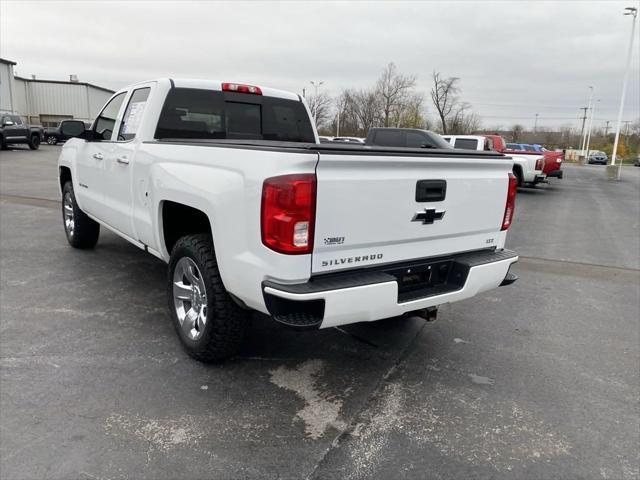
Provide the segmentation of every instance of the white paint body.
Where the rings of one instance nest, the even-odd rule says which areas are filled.
[[[543,172],[542,168],[536,170],[536,163],[538,160],[542,160],[541,164],[544,169],[544,155],[521,155],[510,153],[504,153],[513,160],[513,163],[521,167],[523,174],[523,183],[536,183],[542,181],[546,176]],[[474,140],[476,142],[475,151],[482,151],[486,149],[484,147],[486,138],[480,135],[447,135],[442,137],[454,147],[456,139]]]
[[[350,263],[329,266],[322,263],[332,259],[375,254],[375,258],[354,266],[366,267],[483,249],[489,247],[504,248],[506,233],[501,228],[512,162],[502,159],[446,158],[415,156],[379,156],[375,154],[332,155],[313,150],[258,149],[211,143],[167,143],[154,141],[154,132],[166,96],[171,86],[168,78],[134,85],[121,91],[128,92],[115,122],[118,126],[132,90],[147,87],[151,89],[136,138],[118,142],[114,131],[111,141],[92,142],[76,139],[67,140],[60,155],[59,166],[70,168],[78,204],[89,216],[137,246],[168,262],[170,255],[164,240],[162,220],[163,201],[171,201],[200,210],[209,218],[220,273],[226,289],[250,308],[266,313],[262,282],[266,280],[287,284],[307,282],[313,275],[355,267]],[[515,258],[471,268],[466,284],[459,291],[398,304],[396,283],[385,283],[309,294],[309,299],[322,298],[327,302],[322,327],[387,318],[409,311],[463,299],[499,286]],[[314,251],[306,255],[284,255],[271,250],[261,242],[260,212],[263,181],[267,178],[287,174],[316,172],[317,192]],[[447,193],[444,201],[427,205],[415,202],[416,181],[422,179],[446,179]],[[426,205],[447,211],[443,219],[430,225],[410,221]],[[175,80],[175,86],[220,90],[222,82],[187,80]],[[261,87],[264,95],[299,100],[298,95]],[[304,295],[287,293],[268,287],[270,293],[284,298],[305,299]],[[345,237],[341,245],[325,245],[324,238]],[[119,163],[124,156],[129,163]],[[101,153],[101,161],[93,157]]]

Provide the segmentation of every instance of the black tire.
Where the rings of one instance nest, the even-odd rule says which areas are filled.
[[[522,187],[524,183],[523,182],[523,177],[521,172],[519,168],[518,169],[514,168],[513,170],[513,174],[515,175],[517,181],[517,185],[518,187]]]
[[[95,247],[99,237],[100,229],[100,225],[88,216],[81,210],[76,201],[72,183],[73,182],[69,181],[64,184],[62,195],[62,213],[63,225],[68,242],[72,247],[82,249],[90,249]],[[66,207],[71,207],[72,215],[72,225],[68,226],[67,219]]]
[[[32,134],[30,137],[28,144],[30,149],[32,150],[36,150],[39,148],[40,144],[40,136],[37,134]]]
[[[224,287],[218,268],[211,236],[206,234],[195,234],[181,237],[173,248],[169,264],[167,293],[169,307],[174,326],[183,346],[188,354],[198,360],[205,362],[218,362],[236,354],[244,338],[248,322],[248,312],[240,308],[234,301]],[[199,272],[205,289],[206,299],[206,322],[197,339],[190,338],[183,328],[178,316],[178,310],[174,296],[174,276],[178,262],[186,257],[194,262]]]
[[[7,150],[7,145],[4,141],[4,139],[1,135],[0,138],[0,150]]]
[[[58,142],[58,138],[53,135],[49,135],[46,140],[48,145],[56,145]]]

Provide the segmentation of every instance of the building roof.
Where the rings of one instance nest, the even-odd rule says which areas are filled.
[[[3,63],[11,65],[16,65],[17,63],[13,61],[7,59],[1,58],[0,59],[0,63]]]
[[[18,80],[21,80],[26,82],[43,83],[63,84],[68,85],[81,85],[86,86],[107,92],[112,94],[116,91],[102,87],[92,84],[85,82],[76,82],[56,80],[35,79],[31,79],[18,76],[13,77]]]

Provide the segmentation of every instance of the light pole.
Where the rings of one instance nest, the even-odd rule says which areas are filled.
[[[591,113],[588,124],[588,134],[586,143],[585,147],[586,149],[586,155],[585,157],[588,163],[589,153],[589,149],[592,129],[594,116],[595,112],[595,108],[598,102],[600,102],[599,98],[595,103],[594,101],[591,111]]]
[[[615,167],[616,162],[617,150],[622,119],[623,110],[631,62],[631,58],[633,46],[636,22],[637,18],[637,8],[633,7],[626,7],[624,15],[632,15],[632,22],[631,35],[628,49],[625,74],[624,76],[622,92],[617,121],[612,157],[611,165]],[[618,168],[617,177],[618,181],[620,178],[621,168]]]
[[[538,132],[537,131],[537,126],[539,114],[537,112],[535,115],[534,129],[534,133]]]
[[[594,87],[593,86],[589,86],[590,92],[589,98],[588,105],[585,111],[585,115],[583,119],[582,132],[582,136],[580,149],[583,154],[585,149],[587,132],[584,127],[585,127],[585,123],[584,122],[586,119],[590,111],[594,89]]]
[[[314,109],[314,123],[317,123],[317,119],[318,99],[318,91],[319,87],[323,85],[324,81],[315,82],[310,80],[310,84],[314,87],[314,104],[315,102]]]

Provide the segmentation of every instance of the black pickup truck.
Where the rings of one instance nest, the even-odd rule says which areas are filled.
[[[428,148],[451,149],[451,145],[447,142],[439,135],[428,130],[407,128],[388,128],[377,127],[369,129],[364,145],[373,146],[396,147],[421,148]]]
[[[38,149],[43,138],[43,128],[38,126],[32,126],[24,123],[21,117],[17,115],[6,114],[2,114],[0,120],[0,147],[5,150],[9,144],[27,144],[32,151]]]

